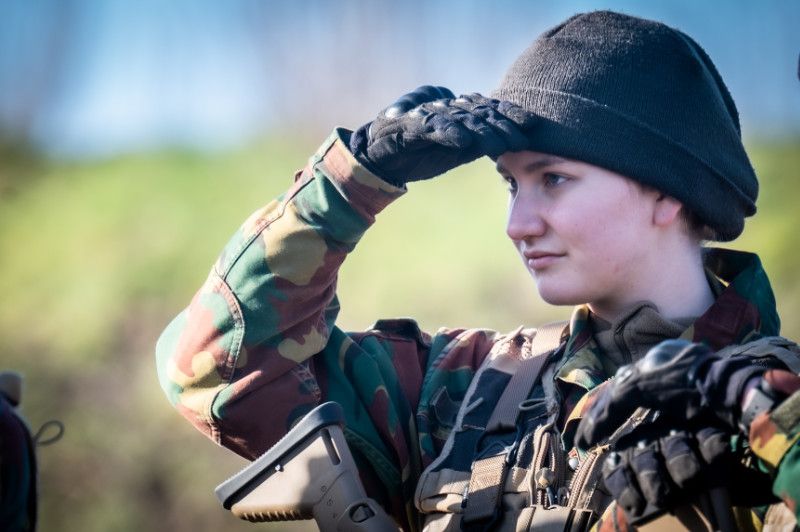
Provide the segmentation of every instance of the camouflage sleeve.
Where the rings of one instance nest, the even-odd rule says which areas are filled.
[[[160,383],[173,405],[208,437],[250,459],[257,457],[289,430],[294,422],[323,400],[337,400],[345,410],[347,441],[394,501],[409,500],[416,474],[435,450],[446,426],[430,417],[431,408],[419,407],[435,393],[458,400],[491,346],[494,336],[490,331],[444,329],[432,337],[421,333],[412,320],[382,320],[366,333],[345,333],[334,325],[338,310],[335,292],[338,268],[380,211],[404,192],[366,171],[353,158],[337,130],[297,175],[289,192],[253,214],[230,240],[190,305],[169,324],[157,343],[156,356]],[[441,398],[437,404],[443,412],[448,405]],[[394,507],[393,513],[409,511]]]
[[[767,470],[774,472],[773,493],[782,499],[800,522],[800,472],[800,390],[794,393],[771,412],[761,414],[752,422],[749,438],[751,447]]]
[[[191,304],[170,323],[158,341],[156,352],[160,383],[174,406],[199,429],[213,439],[247,457],[254,458],[285,433],[291,423],[321,400],[321,390],[313,375],[311,357],[327,346],[338,310],[335,294],[338,267],[373,221],[376,214],[404,192],[362,169],[355,161],[336,130],[299,173],[288,192],[251,215],[229,241]]]

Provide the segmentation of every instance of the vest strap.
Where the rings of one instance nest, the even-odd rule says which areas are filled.
[[[503,392],[487,424],[486,431],[493,432],[504,430],[512,430],[516,427],[516,423],[519,412],[519,404],[527,398],[533,386],[538,379],[550,353],[559,347],[567,322],[562,321],[548,324],[538,328],[531,342],[529,357],[521,360],[519,368],[515,371]]]
[[[484,434],[500,431],[515,429],[519,410],[519,404],[527,398],[533,386],[538,380],[550,354],[559,347],[567,322],[558,322],[543,326],[537,330],[528,350],[522,349],[523,355],[526,351],[530,355],[520,360],[519,366],[510,379],[489,419]],[[516,441],[513,446],[504,449],[498,453],[481,458],[473,462],[461,525],[463,530],[488,530],[499,516],[501,499],[506,478],[515,454]],[[518,336],[511,342],[524,341],[522,337]]]

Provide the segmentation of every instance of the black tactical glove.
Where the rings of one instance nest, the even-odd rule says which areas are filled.
[[[710,426],[680,430],[670,428],[669,424],[660,420],[639,427],[616,442],[613,452],[606,458],[602,472],[605,486],[627,514],[631,523],[635,524],[682,504],[696,500],[697,495],[717,487],[727,486],[732,505],[740,506],[758,506],[777,501],[771,492],[771,480],[768,475],[743,465],[741,454],[732,448],[730,432]]]
[[[776,359],[769,357],[753,357],[741,355],[722,358],[703,345],[690,343],[682,340],[669,340],[656,345],[637,363],[620,368],[614,380],[596,399],[578,427],[576,443],[580,446],[589,447],[607,438],[640,407],[659,410],[662,416],[682,426],[702,415],[715,418],[733,434],[740,431],[741,401],[745,386],[752,378],[762,376],[767,369],[786,367]]]
[[[408,94],[380,113],[376,119],[352,133],[349,143],[350,150],[367,169],[392,184],[401,186],[407,182],[431,178],[485,155],[496,157],[507,151],[521,151],[529,144],[523,131],[531,128],[539,118],[512,104],[474,94],[455,98],[452,92],[443,87],[423,86]]]

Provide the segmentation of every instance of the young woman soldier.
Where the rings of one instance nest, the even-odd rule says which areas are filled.
[[[661,24],[607,11],[576,15],[540,36],[513,64],[491,100],[475,94],[456,98],[446,89],[425,86],[404,97],[357,131],[336,130],[297,176],[288,192],[251,216],[231,240],[190,305],[165,330],[156,349],[161,384],[175,407],[210,438],[252,460],[267,449],[310,409],[326,399],[340,402],[347,418],[347,436],[370,494],[379,499],[405,530],[526,529],[547,524],[565,529],[587,528],[605,513],[604,526],[625,518],[598,483],[598,452],[577,449],[573,440],[590,391],[663,340],[681,337],[716,349],[778,334],[779,322],[770,285],[756,255],[701,248],[701,237],[729,241],[741,233],[745,217],[754,214],[758,184],[742,144],[736,107],[709,57],[689,36]],[[406,192],[406,182],[430,178],[484,155],[492,157],[509,186],[510,202],[507,230],[545,301],[559,305],[577,305],[568,324],[537,329],[522,327],[508,334],[482,329],[445,329],[426,335],[410,320],[379,320],[369,331],[345,333],[335,325],[337,269],[381,210]]]

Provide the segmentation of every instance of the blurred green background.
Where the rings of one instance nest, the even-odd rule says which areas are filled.
[[[404,8],[378,2],[272,4],[240,1],[224,5],[178,2],[164,13],[154,1],[136,7],[139,24],[172,36],[170,45],[119,37],[112,22],[130,20],[120,2],[9,3],[0,8],[0,20],[14,22],[17,33],[0,33],[0,118],[0,369],[15,368],[26,375],[23,411],[35,429],[49,418],[63,420],[67,432],[59,443],[40,449],[41,530],[259,530],[221,510],[212,489],[244,463],[202,437],[169,406],[156,381],[153,348],[159,333],[199,287],[223,244],[248,214],[284,190],[334,123],[357,126],[398,94],[430,80],[463,91],[488,91],[514,56],[542,29],[592,5],[590,1],[553,6],[504,1],[489,9],[476,2],[410,3]],[[489,161],[480,161],[428,183],[412,184],[409,193],[381,214],[340,273],[341,326],[361,330],[380,317],[414,316],[427,331],[442,326],[481,326],[505,330],[567,317],[570,309],[545,307],[504,233],[506,190]],[[619,9],[664,20],[686,30],[708,48],[740,105],[748,150],[761,182],[758,213],[732,247],[759,252],[774,284],[786,336],[800,338],[800,257],[796,251],[800,186],[800,84],[796,78],[798,4],[767,1],[756,9],[743,3],[710,2],[704,9],[684,3],[611,2]],[[203,71],[202,64],[222,65],[242,58],[210,53],[209,35],[243,57],[255,57],[264,64],[255,77],[249,63],[238,69]],[[51,35],[57,21],[64,23],[49,55],[31,47],[38,35]],[[108,77],[131,90],[132,79],[150,87],[127,93],[109,85]],[[190,62],[200,73],[186,81],[176,70]],[[137,62],[130,60],[132,42],[148,42]],[[476,58],[448,43],[463,43],[484,54]],[[389,37],[380,32],[388,20],[398,21]],[[421,45],[414,22],[430,33]],[[220,104],[225,112],[209,115],[202,109]],[[30,69],[57,77],[42,82]],[[204,82],[220,90],[217,95],[202,91]],[[387,56],[398,70],[387,76]],[[792,61],[774,59],[776,49]],[[224,87],[246,87],[230,94]],[[497,54],[485,52],[489,41]]]

